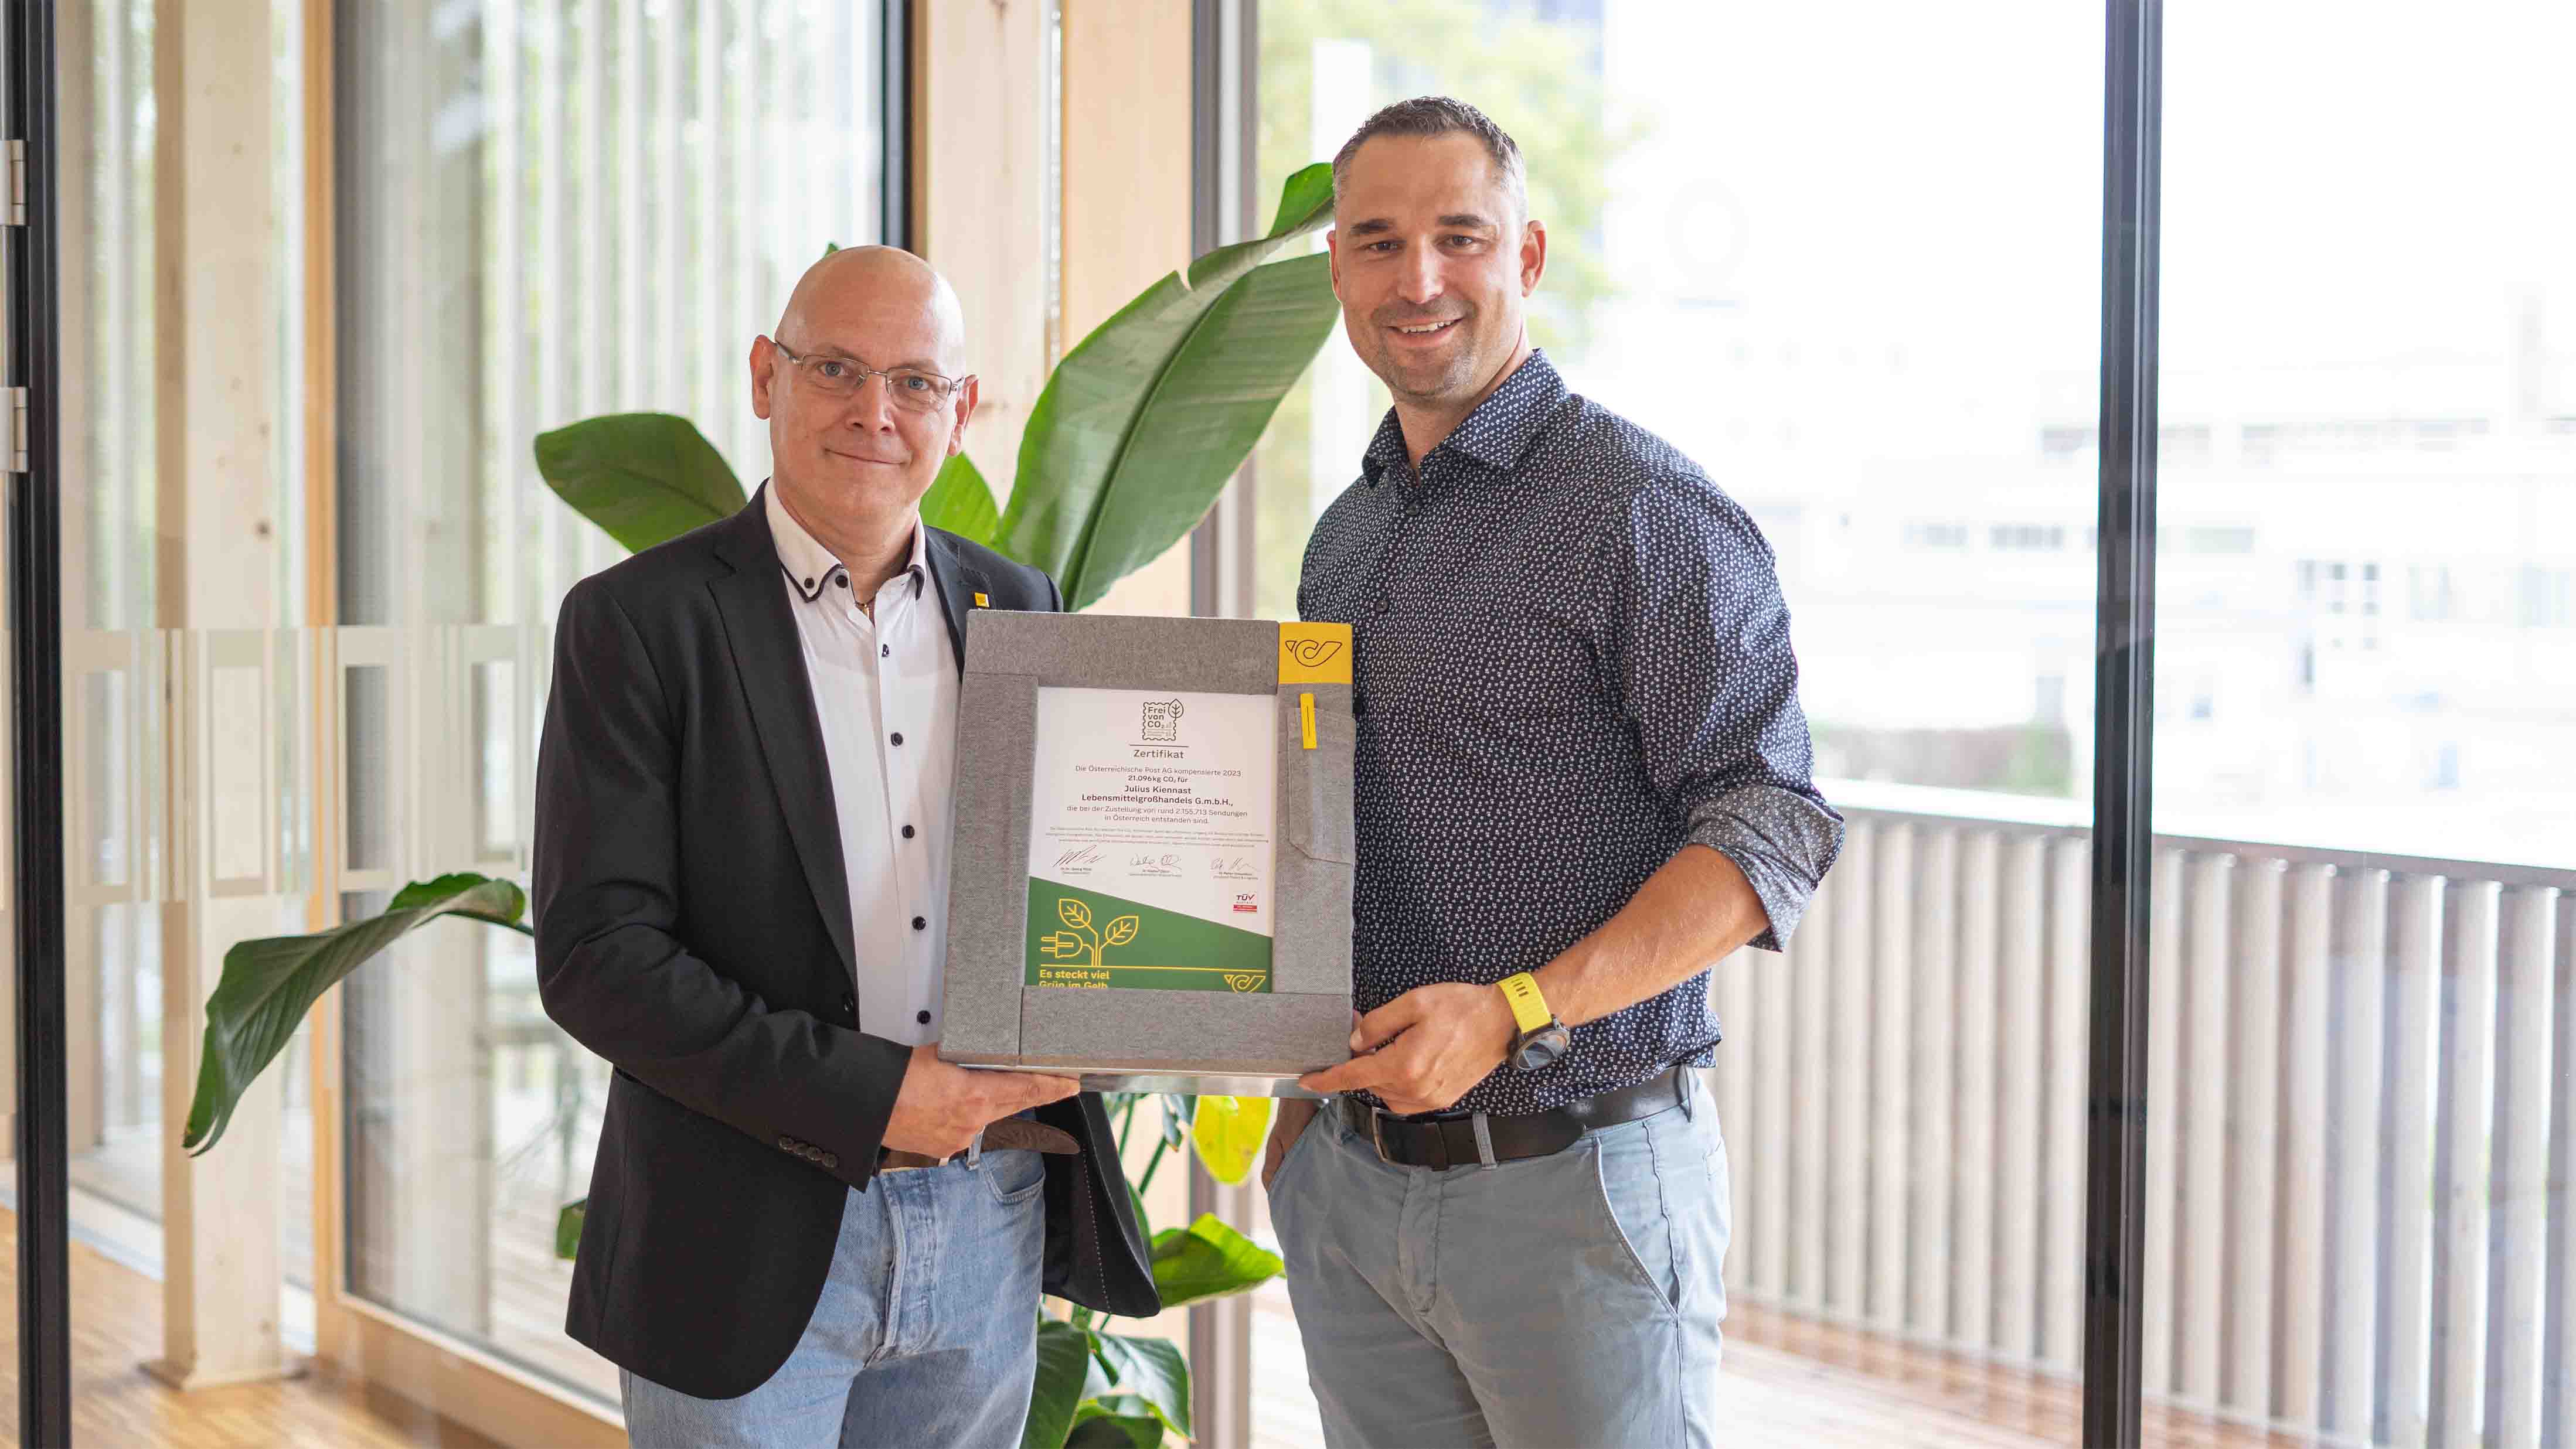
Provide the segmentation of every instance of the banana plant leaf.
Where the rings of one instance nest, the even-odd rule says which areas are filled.
[[[1078,1407],[1075,1428],[1065,1442],[1065,1449],[1158,1449],[1165,1443],[1164,1422],[1152,1414],[1117,1413],[1096,1402],[1086,1402]]]
[[[528,932],[519,921],[527,903],[518,885],[468,872],[405,885],[383,914],[313,934],[239,941],[226,952],[220,978],[206,1005],[207,1018],[195,1092],[183,1140],[185,1149],[201,1154],[219,1141],[247,1087],[284,1047],[312,1004],[343,977],[411,930],[440,916],[461,916]]]
[[[998,523],[998,511],[986,481],[966,454],[961,452],[949,458],[920,502],[920,516],[925,523],[989,546],[993,541]]]
[[[1196,524],[1260,436],[1281,400],[1319,351],[1339,313],[1322,254],[1271,261],[1290,241],[1329,222],[1332,202],[1329,164],[1317,163],[1289,178],[1273,229],[1264,237],[1218,249],[1164,278],[1091,333],[1061,360],[1032,410],[1018,456],[1017,482],[998,529],[1001,551],[1055,574],[1070,609],[1095,603],[1118,578],[1160,555]]]
[[[1152,1273],[1164,1308],[1247,1291],[1277,1276],[1284,1270],[1283,1260],[1211,1214],[1203,1214],[1186,1229],[1167,1229],[1154,1235],[1151,1256]]]
[[[1037,1325],[1036,1370],[1028,1416],[1024,1425],[1022,1449],[1062,1449],[1073,1427],[1079,1404],[1109,1390],[1108,1380],[1096,1361],[1090,1332],[1062,1320],[1041,1318]]]
[[[1185,1437],[1191,1435],[1190,1372],[1179,1348],[1168,1340],[1093,1332],[1095,1349],[1118,1394],[1132,1396]]]
[[[649,548],[739,511],[748,495],[717,449],[686,419],[663,413],[626,413],[591,418],[539,435],[534,442],[535,461],[544,480],[566,503],[632,552]]]

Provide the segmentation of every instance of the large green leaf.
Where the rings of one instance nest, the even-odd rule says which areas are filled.
[[[1186,1229],[1169,1229],[1154,1235],[1151,1268],[1164,1308],[1246,1291],[1277,1276],[1285,1269],[1280,1256],[1263,1248],[1211,1214],[1203,1214]]]
[[[534,441],[535,462],[548,485],[568,504],[631,551],[640,551],[737,512],[747,500],[742,486],[720,454],[687,419],[663,413],[630,413],[592,417],[540,435]]]
[[[1164,1422],[1153,1414],[1121,1414],[1095,1402],[1086,1402],[1079,1407],[1075,1427],[1065,1442],[1065,1449],[1159,1449],[1165,1442]]]
[[[1166,1339],[1094,1333],[1095,1347],[1119,1394],[1132,1394],[1186,1436],[1192,1434],[1190,1374],[1179,1348]]]
[[[1058,365],[1035,405],[1023,435],[1013,493],[997,533],[1001,551],[1056,575],[1070,609],[1096,602],[1118,578],[1158,556],[1192,527],[1248,453],[1283,397],[1320,349],[1338,312],[1323,255],[1269,262],[1292,238],[1326,224],[1331,214],[1329,167],[1320,163],[1293,176],[1283,191],[1282,213],[1268,236],[1218,249],[1158,282],[1085,338]]]
[[[949,458],[920,502],[920,512],[923,522],[987,546],[993,542],[999,514],[986,481],[966,454],[961,452]]]
[[[586,1214],[586,1198],[563,1205],[559,1210],[556,1232],[555,1251],[557,1258],[567,1260],[575,1258]]]
[[[1108,1389],[1106,1378],[1094,1361],[1093,1336],[1084,1329],[1060,1320],[1041,1318],[1037,1326],[1037,1366],[1028,1416],[1024,1426],[1022,1449],[1062,1449],[1075,1421],[1078,1405]]]
[[[237,943],[226,952],[219,981],[205,1004],[207,1019],[195,1092],[182,1145],[195,1153],[210,1149],[221,1137],[243,1093],[285,1045],[311,1005],[334,984],[410,930],[442,915],[460,915],[518,929],[526,898],[517,884],[462,872],[406,886],[383,914],[309,935],[257,939]]]

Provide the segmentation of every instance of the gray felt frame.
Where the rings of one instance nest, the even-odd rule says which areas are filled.
[[[1279,624],[1269,621],[978,611],[967,614],[965,671],[960,696],[941,1056],[959,1063],[1062,1071],[1085,1076],[1087,1085],[1140,1085],[1148,1077],[1157,1089],[1212,1090],[1295,1092],[1288,1078],[1348,1058],[1352,894],[1355,864],[1351,782],[1355,736],[1349,683],[1278,683]],[[1042,686],[1272,695],[1278,765],[1272,988],[1268,994],[1082,988],[1025,985],[1026,908],[1037,692]],[[1303,748],[1298,696],[1315,696],[1317,748]]]

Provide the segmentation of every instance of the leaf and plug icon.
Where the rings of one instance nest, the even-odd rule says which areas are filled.
[[[1105,935],[1095,928],[1092,912],[1084,902],[1071,898],[1058,898],[1057,913],[1065,929],[1041,937],[1039,944],[1043,954],[1053,959],[1074,960],[1087,954],[1090,966],[1102,967],[1102,954],[1105,948],[1127,944],[1137,936],[1141,926],[1140,916],[1133,914],[1119,916],[1109,922]]]

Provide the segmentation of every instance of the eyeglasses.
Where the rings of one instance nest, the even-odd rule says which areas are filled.
[[[871,375],[885,378],[890,399],[897,405],[916,412],[929,412],[946,403],[969,378],[953,379],[916,368],[871,369],[851,359],[838,356],[797,355],[772,338],[769,345],[799,370],[818,394],[836,398],[855,395]]]

